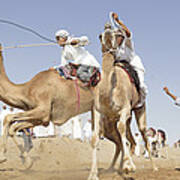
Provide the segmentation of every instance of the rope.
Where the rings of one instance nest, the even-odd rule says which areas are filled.
[[[21,48],[28,47],[33,47],[46,46],[57,45],[57,43],[40,43],[38,44],[32,44],[20,45],[12,46],[2,47],[2,50],[7,49]]]
[[[79,112],[80,108],[80,92],[78,84],[77,79],[74,80],[77,96],[77,107],[76,111]]]
[[[0,19],[1,24],[2,23],[4,23],[8,24],[13,25],[21,29],[23,29],[30,32],[34,34],[42,39],[43,39],[50,42],[56,43],[56,41],[45,37],[46,36],[43,36],[35,31],[29,28],[15,23],[7,20]]]

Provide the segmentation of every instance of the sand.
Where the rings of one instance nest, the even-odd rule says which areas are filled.
[[[19,152],[10,138],[8,142],[8,149],[7,156],[8,160],[0,165],[0,180],[86,180],[90,171],[91,163],[91,154],[92,150],[90,144],[76,140],[65,138],[57,138],[45,138],[33,139],[34,147],[31,151],[30,155],[34,162],[32,168],[28,170],[23,170],[23,166],[19,157]],[[137,170],[135,173],[130,173],[125,177],[132,177],[128,179],[135,180],[180,180],[180,149],[168,148],[168,158],[154,158],[156,163],[159,168],[159,171],[153,173],[150,161],[142,157],[138,158],[133,156],[134,163],[136,164]],[[114,145],[110,142],[106,140],[102,140],[100,144],[98,152],[98,166],[100,170],[106,169],[110,164],[114,151]],[[122,180],[123,178],[116,173],[102,173],[102,170],[100,174],[99,173],[100,180]],[[18,142],[23,142],[20,138]],[[118,163],[116,167],[118,169]]]

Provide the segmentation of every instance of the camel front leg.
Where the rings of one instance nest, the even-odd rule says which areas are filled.
[[[130,117],[127,122],[126,124],[127,128],[127,138],[131,144],[130,147],[131,151],[131,155],[133,155],[135,151],[136,143],[132,134],[130,126],[131,120],[133,118]]]
[[[94,110],[94,124],[91,143],[93,149],[92,154],[92,163],[91,170],[89,175],[88,180],[99,180],[98,175],[97,160],[97,150],[99,142],[100,138],[99,140],[100,123],[100,119],[101,117],[99,112],[95,110],[95,107]]]
[[[7,159],[6,157],[7,147],[8,133],[10,125],[12,119],[12,115],[6,115],[3,121],[3,128],[2,143],[2,148],[0,152],[0,163],[2,163],[6,161]]]
[[[131,114],[130,113],[130,108],[126,107],[125,108],[121,110],[120,114],[120,118],[118,122],[117,127],[121,136],[122,144],[122,150],[120,166],[119,172],[122,173],[123,171],[127,173],[130,172],[135,171],[136,168],[132,160],[132,158],[130,152],[130,144],[128,140],[126,135],[127,129],[126,124],[127,126],[127,121],[129,118]]]
[[[147,135],[146,134],[147,125],[146,124],[146,109],[145,105],[142,107],[134,110],[135,115],[138,126],[139,131],[140,131],[145,144],[146,149],[148,153],[149,157],[151,161],[152,166],[154,171],[158,170],[158,169],[155,164],[152,158],[150,145],[148,139]]]

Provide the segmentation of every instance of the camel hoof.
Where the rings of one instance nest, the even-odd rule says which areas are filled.
[[[7,159],[4,153],[1,152],[0,155],[0,163],[2,163],[6,161],[7,161]]]
[[[123,169],[123,173],[128,174],[128,173],[132,173],[136,171],[136,168],[134,167],[126,167],[124,168]]]
[[[21,155],[20,158],[21,156],[22,163],[24,167],[23,170],[27,170],[31,168],[33,166],[33,162],[31,158],[27,156],[28,157],[25,157]]]
[[[7,161],[7,158],[5,157],[0,157],[0,163],[3,163]]]
[[[91,174],[90,175],[88,178],[88,180],[99,180],[99,179],[95,173]]]
[[[33,166],[33,162],[31,158],[30,157],[26,157],[25,160],[24,164],[23,164],[25,168],[25,169],[29,169]]]
[[[158,171],[158,169],[159,168],[155,167],[153,169],[154,172]]]

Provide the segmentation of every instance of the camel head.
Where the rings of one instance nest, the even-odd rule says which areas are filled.
[[[105,24],[104,32],[100,34],[99,38],[102,46],[102,53],[108,52],[112,53],[115,52],[115,51],[118,47],[122,45],[123,42],[125,37],[124,36],[122,32],[118,29],[112,29],[111,25],[108,23]]]

